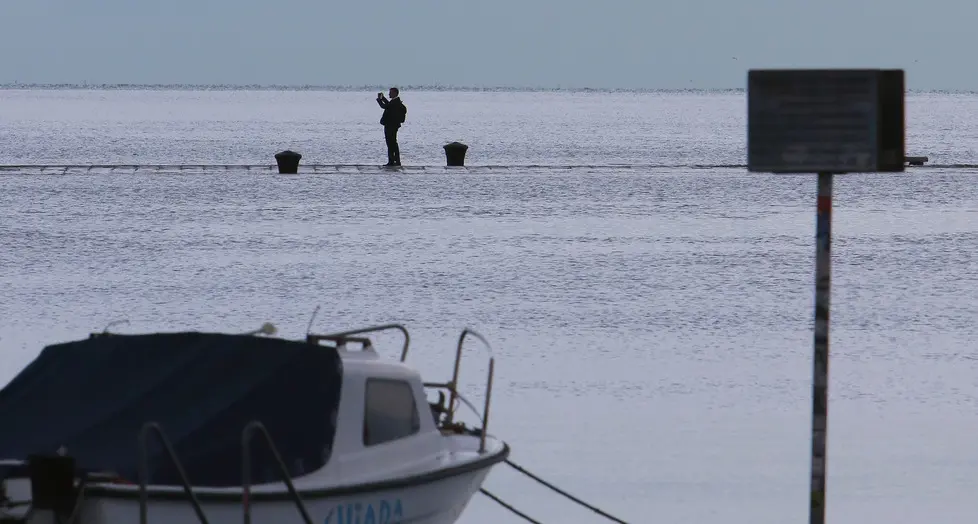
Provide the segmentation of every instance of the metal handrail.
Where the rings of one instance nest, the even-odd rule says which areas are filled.
[[[492,390],[494,375],[494,364],[495,360],[492,356],[489,361],[489,367],[488,371],[486,395],[484,407],[479,452],[480,454],[485,452],[485,444],[486,440]]]
[[[449,410],[447,417],[447,423],[450,424],[454,422],[454,415],[459,375],[463,344],[466,337],[470,335],[478,339],[492,352],[491,346],[485,337],[471,329],[465,328],[461,333],[458,340],[452,380],[450,383],[450,398],[448,406]],[[491,379],[489,385],[491,386]]]
[[[352,335],[389,330],[394,329],[399,330],[404,336],[404,341],[400,361],[403,362],[406,360],[410,342],[410,336],[407,330],[403,325],[397,324],[386,324],[377,326],[322,335],[308,334],[306,338],[308,343],[317,343],[324,340],[340,343],[347,341],[351,341],[360,342],[365,344],[365,349],[371,345],[369,339],[361,338],[351,338]]]
[[[197,498],[192,489],[186,474],[169,440],[158,423],[154,422],[147,422],[141,429],[139,436],[139,468],[140,484],[139,488],[140,502],[140,524],[147,524],[148,518],[148,493],[149,461],[147,449],[147,441],[151,431],[155,433],[176,470],[181,481],[184,491],[194,510],[200,523],[208,524],[208,521]]]
[[[306,524],[312,524],[312,521],[300,496],[291,480],[283,460],[265,426],[260,422],[256,420],[249,423],[242,432],[242,499],[244,524],[251,524],[251,506],[250,502],[251,486],[251,442],[253,434],[257,432],[262,435],[280,470],[289,493],[292,499]]]

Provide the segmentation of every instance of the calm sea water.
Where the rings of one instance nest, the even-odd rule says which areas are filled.
[[[245,331],[272,320],[288,336],[302,336],[314,306],[323,306],[314,326],[323,331],[402,321],[413,331],[412,361],[434,380],[447,378],[458,330],[472,326],[492,340],[498,375],[490,429],[512,443],[514,461],[634,523],[782,523],[807,521],[809,472],[815,177],[750,175],[738,169],[523,169],[467,174],[307,174],[292,178],[236,171],[174,175],[88,173],[51,176],[30,168],[0,176],[0,383],[6,382],[48,343],[77,338],[125,317],[121,331],[191,329]],[[971,523],[978,517],[978,361],[973,343],[978,335],[978,194],[973,173],[919,168],[902,174],[836,177],[828,501],[829,523]],[[271,164],[273,152],[290,147],[304,154],[304,162],[378,164],[384,161],[383,137],[373,92],[285,91],[0,91],[0,164],[185,163]],[[742,164],[746,108],[742,94],[405,92],[410,117],[400,138],[406,165],[443,165],[442,144],[457,139],[470,145],[469,164]],[[908,99],[908,153],[930,156],[932,163],[978,163],[978,95],[917,94]],[[486,487],[543,522],[602,522],[517,474],[499,469]],[[519,521],[480,496],[462,518],[466,524]],[[462,372],[469,395],[480,401],[486,354],[474,349]],[[392,336],[378,341],[394,355],[397,342]]]

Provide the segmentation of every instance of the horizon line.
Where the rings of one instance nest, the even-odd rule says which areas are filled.
[[[0,83],[0,90],[30,89],[45,90],[146,90],[219,91],[314,91],[355,92],[387,89],[390,86],[369,84],[357,85],[301,84],[210,84],[178,83],[15,83]],[[633,93],[733,93],[746,92],[746,87],[655,88],[594,87],[530,86],[480,86],[424,84],[396,86],[401,90],[407,91],[476,92],[516,92]],[[969,89],[926,88],[928,89],[907,89],[906,93],[976,94],[978,91]]]

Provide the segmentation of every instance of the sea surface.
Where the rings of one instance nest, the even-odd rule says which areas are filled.
[[[513,461],[631,523],[781,524],[807,521],[809,496],[815,177],[749,174],[742,169],[681,167],[745,163],[745,98],[737,93],[431,91],[403,92],[410,113],[400,135],[405,166],[444,166],[443,144],[456,140],[469,144],[467,165],[529,166],[466,172],[369,170],[287,176],[236,169],[178,172],[81,170],[58,175],[32,166],[0,171],[0,384],[6,383],[47,344],[81,337],[123,318],[122,332],[186,329],[248,331],[270,320],[288,337],[302,336],[315,306],[321,306],[313,330],[330,331],[389,322],[404,322],[412,332],[411,360],[432,380],[447,380],[459,330],[471,326],[489,339],[497,362],[490,431],[511,443]],[[897,174],[835,177],[827,505],[829,523],[974,523],[978,515],[978,171],[924,167]],[[306,163],[380,165],[386,160],[375,90],[0,89],[0,164],[271,164],[276,151],[298,150]],[[978,163],[978,94],[914,93],[907,100],[908,154],[929,156],[931,164]],[[503,466],[492,473],[486,487],[543,523],[603,521]],[[475,345],[462,364],[465,392],[481,404],[488,352]],[[460,520],[465,524],[521,521],[479,495]],[[399,341],[391,335],[377,341],[394,359]]]

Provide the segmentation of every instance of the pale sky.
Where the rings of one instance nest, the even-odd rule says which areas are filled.
[[[904,67],[910,89],[978,90],[978,68],[973,66],[978,43],[978,1],[970,0],[666,0],[119,0],[0,0],[0,83],[70,83],[392,85],[633,88],[744,88],[749,67]]]

